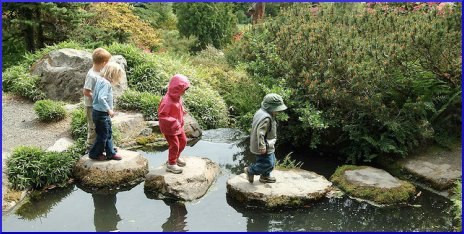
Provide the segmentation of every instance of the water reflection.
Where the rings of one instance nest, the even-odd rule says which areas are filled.
[[[186,228],[186,223],[187,225],[186,218],[187,212],[185,204],[181,202],[173,200],[163,200],[165,204],[169,206],[170,208],[170,215],[162,226],[163,233],[164,232],[184,232],[188,231]]]
[[[117,199],[116,194],[92,194],[94,205],[95,210],[94,211],[94,223],[96,232],[105,231],[113,231],[117,230],[117,226],[118,222],[122,220],[119,215],[116,206]]]
[[[74,191],[74,185],[70,185],[63,188],[57,188],[49,190],[33,192],[30,196],[29,200],[25,203],[19,208],[17,209],[15,213],[22,218],[26,220],[34,220],[38,218],[45,218],[50,211],[66,197]]]

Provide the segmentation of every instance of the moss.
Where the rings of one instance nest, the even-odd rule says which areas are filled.
[[[379,204],[392,204],[406,202],[414,195],[416,191],[414,186],[410,183],[405,181],[401,181],[401,185],[397,187],[391,188],[380,188],[369,186],[362,186],[353,184],[347,181],[345,177],[344,172],[350,170],[357,170],[367,168],[367,166],[344,165],[338,168],[331,178],[331,181],[338,186],[348,194],[352,196],[357,197],[364,199],[373,201]]]
[[[141,136],[136,138],[136,143],[140,145],[146,145],[150,143],[154,143],[160,141],[160,139],[164,140],[165,139],[163,135],[158,133],[154,133],[148,136]]]

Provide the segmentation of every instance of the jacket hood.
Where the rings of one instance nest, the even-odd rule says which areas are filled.
[[[190,84],[187,77],[183,75],[179,74],[175,74],[171,79],[169,83],[168,90],[167,94],[172,97],[175,98],[180,98],[182,92],[187,89],[190,85]]]

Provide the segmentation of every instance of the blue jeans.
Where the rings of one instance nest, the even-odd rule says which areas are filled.
[[[256,155],[257,159],[255,164],[251,165],[248,170],[251,174],[256,175],[260,175],[268,177],[270,176],[270,174],[274,168],[276,161],[275,155],[276,154],[272,153],[271,154],[263,155]]]
[[[89,158],[96,159],[100,154],[101,156],[105,150],[106,153],[106,158],[112,158],[116,154],[113,143],[112,136],[112,126],[111,119],[108,113],[95,110],[93,110],[92,115],[93,121],[95,124],[96,140],[89,152]]]

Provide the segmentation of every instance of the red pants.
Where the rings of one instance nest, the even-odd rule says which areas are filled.
[[[168,161],[170,165],[174,165],[177,163],[177,159],[180,155],[180,154],[184,149],[186,145],[187,141],[186,136],[184,131],[182,131],[182,133],[178,135],[165,135],[165,137],[169,145],[169,152]]]

